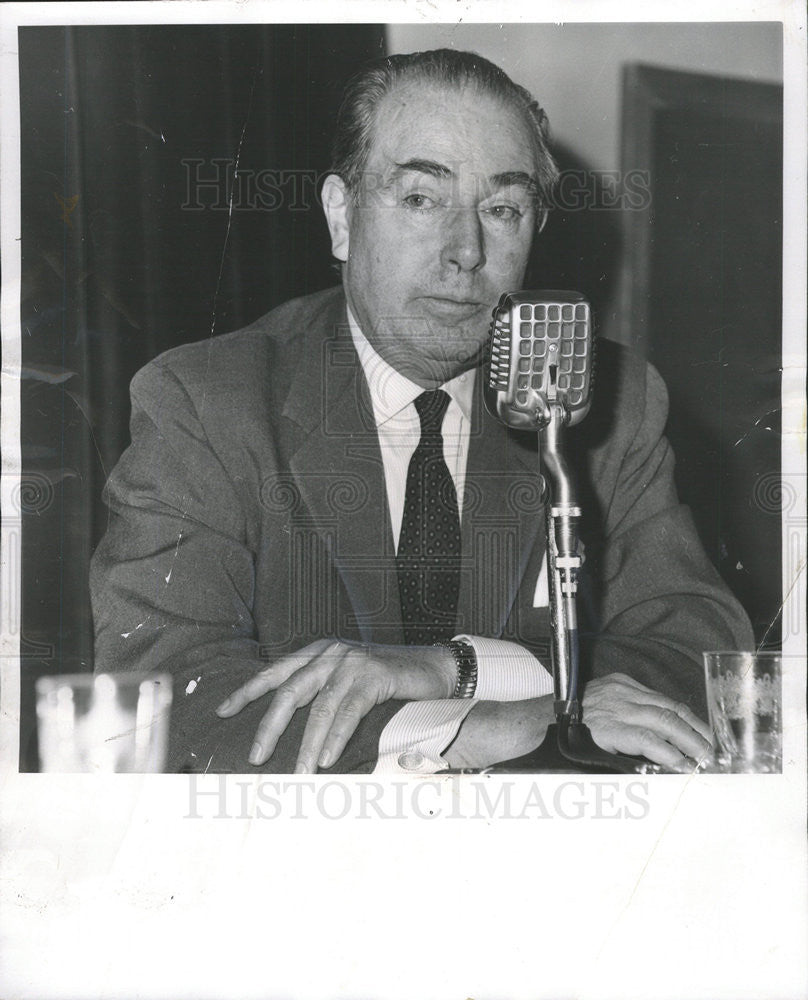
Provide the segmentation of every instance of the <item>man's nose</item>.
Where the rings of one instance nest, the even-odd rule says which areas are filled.
[[[479,270],[486,262],[483,231],[477,210],[454,208],[449,214],[442,253],[442,262],[444,266],[457,268],[458,272]]]

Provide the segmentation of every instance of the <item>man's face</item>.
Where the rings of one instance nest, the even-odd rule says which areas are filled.
[[[475,365],[488,338],[491,313],[501,294],[521,287],[536,221],[532,187],[535,175],[528,126],[510,106],[473,88],[457,90],[416,82],[399,85],[378,106],[371,150],[357,201],[346,201],[343,211],[347,235],[337,256],[348,257],[343,276],[347,299],[366,337],[391,366],[428,389]]]

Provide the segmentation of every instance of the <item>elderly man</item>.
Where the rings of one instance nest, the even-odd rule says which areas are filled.
[[[480,403],[480,363],[493,307],[503,292],[520,288],[533,239],[545,217],[557,171],[548,149],[545,115],[527,93],[479,55],[440,50],[380,60],[349,84],[337,125],[333,169],[321,192],[334,255],[342,264],[342,287],[285,304],[242,331],[171,351],[144,368],[132,382],[132,442],[107,483],[110,527],[94,558],[92,576],[97,670],[161,669],[175,678],[169,765],[171,770],[432,772],[450,766],[481,767],[525,753],[540,743],[553,716],[544,532],[533,435],[509,430],[485,414]],[[700,650],[749,645],[749,623],[705,557],[671,483],[673,459],[664,438],[666,392],[654,370],[614,345],[603,343],[593,411],[569,439],[585,502],[584,720],[603,749],[638,754],[675,770],[706,750]]]

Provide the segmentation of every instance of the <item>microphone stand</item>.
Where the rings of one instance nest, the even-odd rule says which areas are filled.
[[[560,402],[541,400],[538,426],[540,463],[543,456],[547,474],[544,491],[546,527],[555,723],[550,725],[541,746],[525,756],[497,764],[485,771],[503,773],[530,770],[556,770],[590,773],[636,773],[644,771],[649,765],[647,761],[605,751],[596,745],[588,728],[582,721],[579,694],[579,642],[576,601],[578,575],[582,562],[579,547],[578,526],[582,512],[575,498],[570,471],[562,449],[563,429],[569,421],[569,414]]]

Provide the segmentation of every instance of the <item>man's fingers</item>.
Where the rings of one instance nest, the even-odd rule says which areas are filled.
[[[342,754],[349,740],[356,730],[361,720],[377,702],[366,694],[357,692],[341,704],[325,742],[318,761],[319,766],[325,768],[332,766]]]
[[[325,686],[344,655],[344,649],[337,642],[324,642],[318,652],[303,668],[294,672],[290,678],[277,688],[272,704],[259,725],[249,757],[249,762],[254,765],[261,765],[271,756],[280,737],[289,724],[296,710],[308,704]]]
[[[617,675],[622,682],[635,689],[639,693],[635,697],[638,702],[658,707],[659,709],[673,712],[684,722],[709,742],[711,741],[711,730],[709,725],[703,721],[684,702],[677,702],[667,696],[648,688],[627,675]]]
[[[361,719],[376,702],[361,686],[357,687],[355,677],[348,675],[339,679],[335,686],[326,685],[312,703],[297,762],[296,773],[315,773],[318,767],[329,767],[339,758]]]
[[[699,718],[685,703],[677,701],[661,693],[648,688],[627,675],[615,674],[589,682],[584,694],[584,721],[601,714],[626,723],[643,725],[647,722],[655,731],[660,730],[664,736],[683,736],[692,749],[694,733],[709,744],[711,743],[711,730],[708,724]]]
[[[675,771],[688,770],[688,757],[662,738],[658,733],[650,729],[636,729],[632,727],[626,727],[623,738],[616,741],[618,748],[617,752],[627,753],[631,755],[642,756],[653,762]]]
[[[304,738],[297,769],[298,774],[305,774],[316,771],[318,767],[331,767],[340,757],[359,724],[378,701],[370,689],[361,687],[350,690],[342,700],[333,715],[327,730],[317,742],[312,744],[310,752]]]
[[[216,713],[221,717],[225,718],[235,715],[251,702],[256,700],[276,687],[286,679],[282,674],[276,671],[276,665],[261,670],[242,686],[236,690],[221,704],[216,709]]]
[[[702,720],[686,705],[682,703],[673,703],[672,707],[679,717],[701,735],[705,741],[712,745],[712,731],[710,726]]]
[[[702,734],[672,708],[649,705],[625,705],[622,712],[596,710],[591,713],[589,724],[595,741],[605,749],[610,751],[644,756],[657,763],[676,769],[683,769],[688,767],[687,757],[697,761],[710,751],[710,743]]]
[[[254,765],[263,764],[273,753],[280,737],[287,727],[297,709],[309,703],[319,688],[319,681],[313,671],[308,676],[295,678],[277,690],[270,707],[259,724],[249,756],[249,762]]]
[[[672,770],[685,770],[687,763],[687,756],[666,740],[654,729],[626,723],[615,718],[594,719],[590,726],[593,738],[598,746],[609,752],[640,756]]]
[[[700,757],[711,748],[711,730],[687,705],[654,692],[648,692],[641,702],[636,702],[631,710],[626,712],[626,721],[634,721],[636,717],[644,722],[647,718],[651,727],[690,756]],[[634,716],[637,711],[640,715]]]
[[[306,666],[317,656],[334,643],[329,640],[319,640],[291,654],[281,658],[271,665],[261,670],[229,696],[216,710],[217,715],[226,719],[236,714],[246,706],[287,681],[292,675]]]
[[[687,756],[697,760],[701,759],[712,748],[708,736],[701,734],[698,729],[685,719],[672,708],[662,708],[655,706],[649,710],[652,718],[651,728]]]
[[[312,703],[302,738],[295,769],[295,773],[316,773],[318,759],[325,740],[339,707],[341,701],[350,688],[350,680],[343,680],[341,684],[338,678],[335,684],[331,678],[323,687]]]

